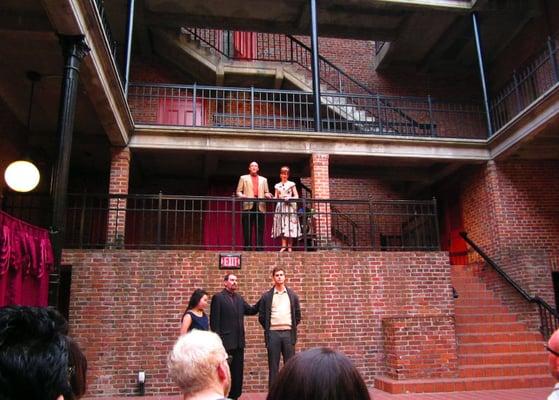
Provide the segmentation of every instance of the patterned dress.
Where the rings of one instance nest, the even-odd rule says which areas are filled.
[[[282,236],[290,238],[297,238],[302,236],[299,220],[297,213],[297,207],[296,202],[289,201],[285,201],[283,197],[287,196],[294,197],[295,182],[288,181],[284,183],[278,183],[273,187],[279,192],[279,200],[276,206],[273,222],[272,233],[272,238],[276,238]]]

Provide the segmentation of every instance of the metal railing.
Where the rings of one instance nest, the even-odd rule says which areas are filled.
[[[546,44],[535,57],[530,60],[527,64],[515,71],[507,84],[493,96],[491,107],[491,111],[493,123],[493,132],[497,132],[502,127],[529,106],[532,102],[538,98],[553,86],[559,82],[559,73],[557,47],[558,47],[557,38],[553,37],[548,37]]]
[[[528,293],[512,278],[491,259],[478,245],[469,238],[466,232],[460,232],[460,236],[483,258],[485,262],[489,265],[527,302],[536,304],[538,308],[540,319],[540,331],[546,341],[555,330],[559,328],[559,315],[555,309],[551,307],[548,303],[538,296],[532,296]]]
[[[246,221],[252,213],[243,209],[246,199],[232,197],[159,195],[107,195],[73,194],[68,196],[67,218],[64,248],[96,248],[115,247],[133,249],[179,249],[244,250],[243,223],[255,224],[254,220]],[[263,231],[263,241],[262,246],[264,250],[280,250],[281,244],[279,238],[273,239],[274,226],[283,218],[296,234],[293,244],[293,250],[304,251],[334,249],[400,251],[433,251],[439,249],[438,226],[435,201],[324,200],[302,198],[290,200],[290,211],[282,211],[277,200],[258,200],[266,205],[266,211],[259,216]],[[32,223],[36,222],[26,210],[27,201],[4,201],[4,211]],[[50,210],[35,209],[33,215],[37,218],[48,215]],[[253,237],[251,249],[258,245]]]
[[[237,128],[244,129],[314,131],[313,104],[311,92],[247,88],[218,87],[193,85],[145,84],[130,84],[128,95],[128,101],[136,124],[179,126],[203,126],[215,128]],[[383,135],[471,138],[485,138],[485,133],[483,112],[479,106],[441,103],[430,98],[373,96],[356,94],[352,95],[330,93],[322,95],[322,131],[329,132]],[[405,123],[389,103],[414,116],[415,123]]]
[[[288,63],[298,66],[297,71],[303,74],[307,83],[311,88],[312,70],[312,51],[309,46],[291,35],[257,32],[247,32],[227,31],[201,28],[183,27],[182,31],[223,56],[232,59],[251,60]],[[319,54],[318,58],[319,66],[319,75],[322,92],[342,94],[357,94],[371,96],[377,96],[368,87]],[[387,97],[379,97],[378,101],[382,103],[382,108],[389,110],[393,117],[399,123],[392,128],[397,131],[398,125],[413,125],[417,131],[427,128],[395,104],[390,103]],[[236,42],[241,42],[243,49],[238,49]],[[376,110],[371,110],[372,116],[381,117],[375,114]],[[240,35],[244,35],[242,39],[236,40]]]

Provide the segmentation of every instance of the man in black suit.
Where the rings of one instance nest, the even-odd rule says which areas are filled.
[[[224,289],[220,292],[214,295],[211,302],[210,317],[210,322],[211,330],[218,334],[221,338],[226,351],[231,358],[231,362],[230,366],[232,383],[229,397],[236,400],[242,393],[245,339],[244,320],[244,315],[257,315],[258,309],[248,304],[241,296],[236,293],[238,286],[237,277],[231,273],[224,276]]]

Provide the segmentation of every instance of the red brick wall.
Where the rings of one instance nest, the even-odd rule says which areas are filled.
[[[402,380],[407,379],[454,377],[457,366],[456,342],[453,316],[434,315],[436,316],[418,316],[387,318],[382,321],[384,341],[384,347],[387,363],[387,374],[390,378]]]
[[[558,161],[528,161],[513,160],[496,163],[491,162],[466,174],[461,186],[461,196],[464,226],[470,237],[500,266],[527,291],[533,295],[538,295],[551,304],[555,304],[551,278],[552,261],[557,259],[559,252],[559,180],[556,172],[559,167]],[[487,269],[480,272],[486,277],[486,281],[513,310],[535,323],[534,316],[527,304],[510,290],[503,280]],[[473,259],[480,259],[472,255]]]
[[[194,288],[202,287],[213,293],[221,289],[223,271],[216,269],[217,253],[206,251],[125,251],[119,250],[89,251],[65,250],[64,263],[73,267],[70,319],[71,333],[84,348],[89,362],[89,394],[93,396],[108,395],[130,395],[135,393],[135,379],[139,369],[147,372],[146,388],[147,394],[177,393],[167,375],[165,364],[166,356],[178,334],[180,317]],[[454,313],[450,281],[450,269],[446,253],[414,253],[336,252],[295,253],[288,255],[276,253],[243,253],[243,268],[238,272],[241,293],[249,303],[254,303],[270,285],[269,271],[280,264],[288,269],[288,284],[300,295],[303,318],[299,330],[298,350],[319,346],[330,346],[346,353],[364,375],[368,384],[372,385],[374,376],[386,373],[383,348],[382,318],[395,317],[416,317],[415,322],[425,317],[428,324],[441,324],[441,331],[452,329],[446,318]],[[246,392],[261,392],[267,389],[267,364],[262,332],[255,317],[246,317],[247,340],[244,388]],[[407,353],[402,346],[400,353],[404,359],[412,354],[412,348]],[[429,355],[433,354],[433,342],[429,341]]]

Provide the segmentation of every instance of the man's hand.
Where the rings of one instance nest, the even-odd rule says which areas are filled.
[[[265,193],[265,198],[268,199],[272,199],[272,194],[268,192],[269,193]]]

